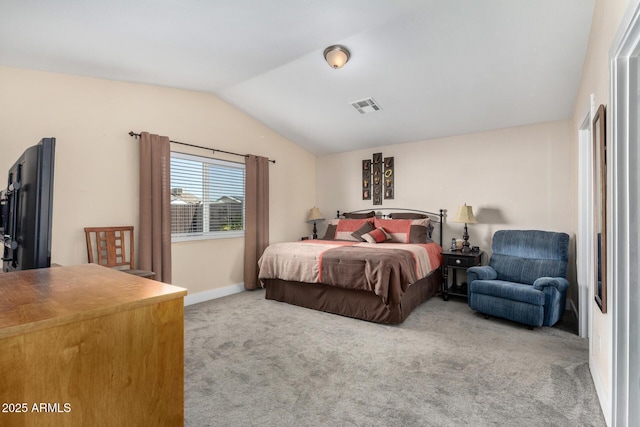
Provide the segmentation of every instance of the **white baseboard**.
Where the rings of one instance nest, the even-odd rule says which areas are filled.
[[[191,295],[187,295],[184,299],[184,305],[186,306],[211,300],[234,294],[246,291],[244,288],[244,283],[240,283],[220,288],[217,288],[202,292],[199,292]]]

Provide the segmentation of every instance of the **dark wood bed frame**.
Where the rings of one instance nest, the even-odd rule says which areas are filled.
[[[273,279],[263,280],[266,291],[266,299],[274,300],[316,310],[355,318],[380,323],[396,324],[402,323],[415,308],[433,296],[440,292],[442,283],[442,268],[435,268],[428,276],[413,283],[403,295],[399,304],[390,306],[385,304],[380,297],[371,292],[354,290],[314,283],[307,283]],[[382,209],[380,211],[410,212],[428,215],[432,220],[439,223],[439,243],[442,248],[443,241],[443,209],[438,213],[410,209],[390,208]],[[367,209],[349,213],[363,213],[372,211]]]

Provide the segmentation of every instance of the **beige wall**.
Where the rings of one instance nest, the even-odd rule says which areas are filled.
[[[395,165],[395,200],[384,200],[382,207],[410,208],[434,211],[443,208],[451,219],[458,207],[465,202],[473,207],[478,223],[468,226],[471,244],[479,246],[490,254],[491,236],[498,229],[536,229],[567,232],[571,237],[569,276],[571,291],[577,286],[575,276],[575,231],[577,227],[577,217],[571,213],[576,211],[577,193],[573,187],[573,173],[577,159],[573,152],[574,134],[572,121],[566,120],[440,139],[385,146],[319,157],[317,167],[317,187],[318,207],[329,217],[333,217],[336,210],[376,209],[370,201],[361,201],[361,160],[373,157],[372,153],[381,152],[385,157],[393,156]],[[463,224],[448,223],[445,219],[444,244],[462,236]]]
[[[138,227],[138,142],[127,134],[131,131],[146,131],[168,136],[172,139],[235,152],[263,155],[277,161],[270,169],[271,222],[270,233],[271,241],[294,240],[309,233],[308,225],[304,222],[309,208],[315,204],[315,156],[295,145],[213,95],[197,92],[10,68],[0,66],[0,174],[4,174],[25,148],[38,142],[43,136],[57,137],[53,223],[52,261],[64,265],[87,263],[83,227],[88,226],[133,224]],[[173,244],[173,283],[188,289],[190,294],[234,284],[242,283],[243,239],[218,240]]]
[[[346,211],[374,207],[371,201],[361,201],[360,170],[362,160],[369,158],[376,152],[382,152],[384,157],[393,156],[395,164],[395,200],[383,200],[383,207],[411,208],[433,211],[445,209],[451,219],[461,204],[472,205],[479,224],[469,225],[470,243],[490,252],[491,237],[497,229],[539,229],[575,233],[576,219],[571,213],[577,201],[572,185],[572,173],[576,160],[572,148],[573,138],[572,121],[566,120],[440,139],[394,145],[319,157],[317,185],[318,205],[327,216],[333,217],[336,210]],[[461,238],[463,225],[445,222],[444,243],[450,242],[452,237]]]
[[[574,157],[578,156],[577,132],[589,110],[590,100],[590,95],[594,94],[596,106],[602,104],[610,108],[610,78],[609,55],[613,40],[627,8],[629,4],[628,0],[596,0],[589,42],[583,67],[581,79],[573,117],[573,127],[575,136],[574,151]],[[593,328],[590,335],[591,343],[591,370],[598,389],[607,420],[611,419],[610,414],[612,395],[612,375],[611,371],[613,350],[612,345],[612,323],[611,306],[612,298],[609,298],[609,314],[603,315],[595,302],[591,301],[593,314],[592,319]],[[574,187],[573,192],[578,193],[577,168],[574,174]],[[608,109],[607,116],[609,122],[611,115]],[[616,283],[610,283],[610,287]]]

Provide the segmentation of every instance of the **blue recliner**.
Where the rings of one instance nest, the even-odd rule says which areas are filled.
[[[494,234],[492,244],[492,254],[488,266],[471,267],[467,271],[467,280],[469,284],[468,301],[470,308],[485,314],[508,319],[534,327],[545,325],[551,326],[561,319],[565,309],[566,293],[569,284],[566,278],[569,246],[569,236],[565,233],[530,230],[501,230]]]

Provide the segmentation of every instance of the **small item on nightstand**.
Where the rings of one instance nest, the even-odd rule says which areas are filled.
[[[451,251],[455,251],[456,249],[456,239],[454,238],[452,238],[451,249],[450,247]]]
[[[472,248],[472,252],[479,252],[480,249],[479,246],[473,246]]]

